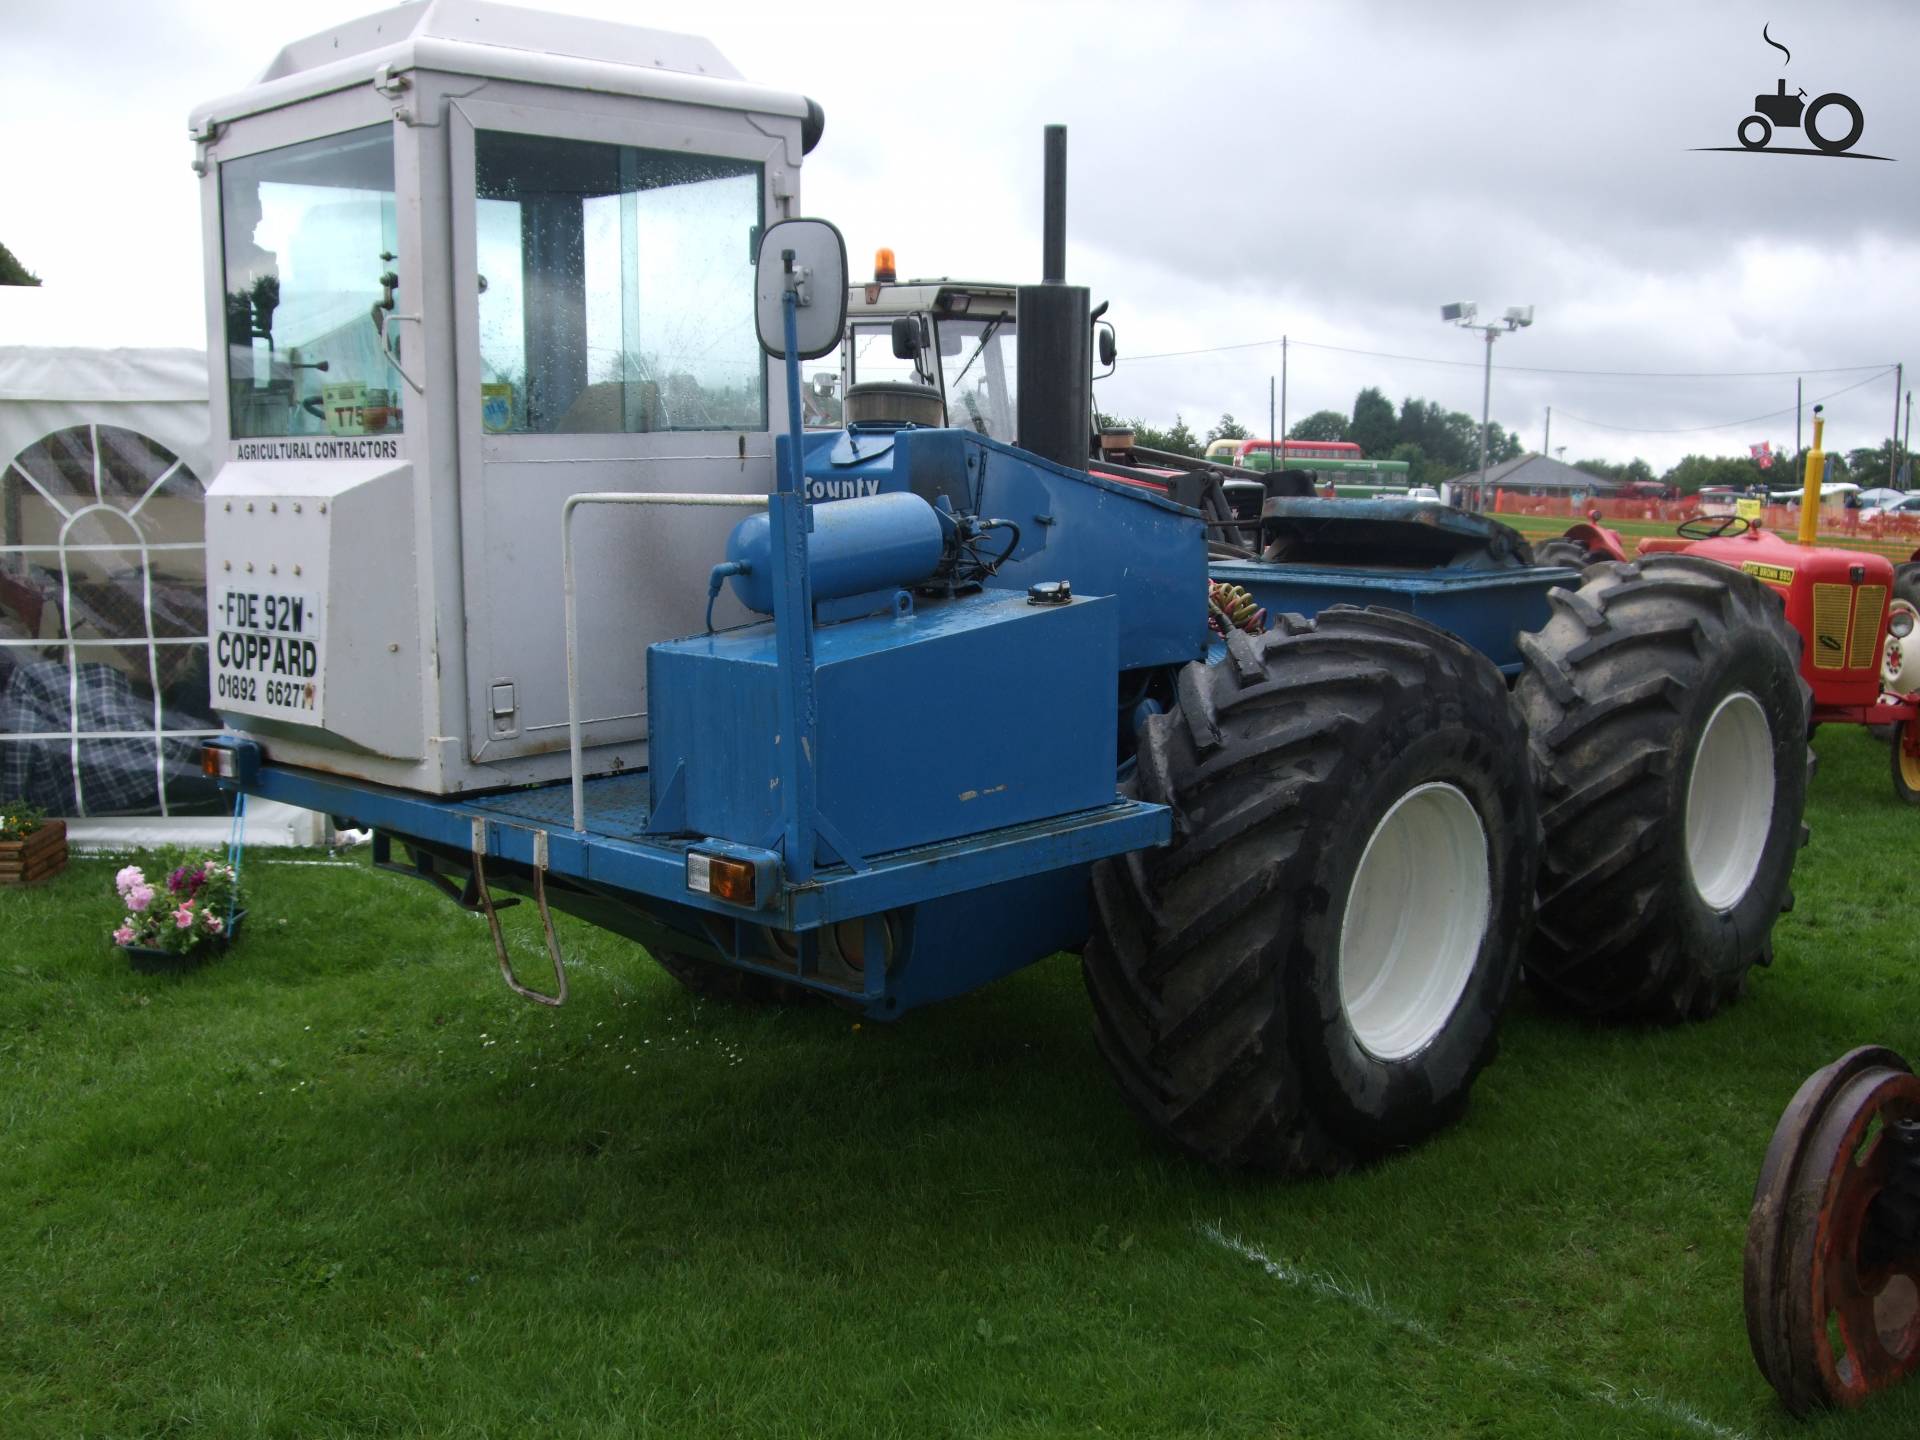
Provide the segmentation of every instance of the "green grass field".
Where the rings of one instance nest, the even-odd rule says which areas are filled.
[[[824,1007],[754,1013],[693,1002],[626,943],[563,921],[577,983],[559,1013],[517,1001],[499,983],[481,922],[395,875],[253,855],[249,931],[231,955],[185,979],[138,978],[108,947],[115,860],[84,860],[51,886],[0,899],[0,1437],[982,1435],[1887,1437],[1920,1433],[1920,1384],[1856,1413],[1801,1426],[1782,1413],[1749,1357],[1741,1310],[1741,1253],[1752,1184],[1778,1113],[1807,1072],[1869,1039],[1920,1058],[1920,961],[1909,875],[1920,819],[1891,798],[1885,749],[1861,731],[1826,730],[1794,912],[1778,928],[1778,961],[1722,1019],[1677,1031],[1588,1027],[1548,1017],[1522,994],[1464,1123],[1418,1151],[1337,1181],[1290,1185],[1221,1179],[1169,1153],[1135,1127],[1096,1058],[1075,962],[1067,956],[888,1028]],[[504,918],[531,959],[535,924],[524,906]]]

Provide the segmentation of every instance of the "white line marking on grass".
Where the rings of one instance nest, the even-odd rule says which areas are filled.
[[[1519,1377],[1565,1384],[1566,1378],[1540,1365],[1528,1365],[1491,1353],[1469,1352],[1445,1338],[1421,1321],[1392,1307],[1363,1285],[1355,1287],[1330,1274],[1301,1268],[1274,1258],[1244,1239],[1225,1233],[1216,1222],[1197,1227],[1202,1238],[1258,1266],[1268,1277],[1288,1286],[1355,1308],[1381,1323],[1435,1347],[1482,1360]],[[1585,1390],[1586,1397],[1599,1404],[1621,1411],[1644,1411],[1717,1440],[1750,1440],[1745,1434],[1706,1419],[1690,1407],[1660,1395],[1621,1391],[1603,1383],[1600,1388]]]

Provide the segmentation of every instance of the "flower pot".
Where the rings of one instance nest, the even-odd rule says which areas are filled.
[[[156,947],[133,945],[117,946],[128,958],[132,969],[142,974],[159,974],[182,973],[195,969],[214,956],[225,951],[236,938],[247,911],[243,909],[235,912],[225,932],[219,937],[204,940],[186,952],[175,952]]]
[[[15,887],[36,883],[60,872],[67,864],[68,852],[64,820],[48,820],[24,838],[16,840],[0,840],[0,887]]]

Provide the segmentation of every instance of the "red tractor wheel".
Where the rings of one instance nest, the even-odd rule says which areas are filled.
[[[1891,739],[1891,773],[1895,793],[1908,804],[1920,806],[1920,721],[1909,719],[1894,727]]]
[[[1745,1310],[1750,1342],[1760,1368],[1789,1410],[1801,1416],[1818,1406],[1852,1406],[1920,1369],[1920,1080],[1892,1050],[1863,1046],[1807,1078],[1783,1114],[1766,1153],[1751,1212],[1744,1264]]]

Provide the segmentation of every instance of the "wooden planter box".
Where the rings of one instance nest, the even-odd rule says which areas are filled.
[[[64,869],[69,859],[64,820],[48,820],[22,840],[0,840],[0,887],[15,887],[34,883],[52,876]]]

